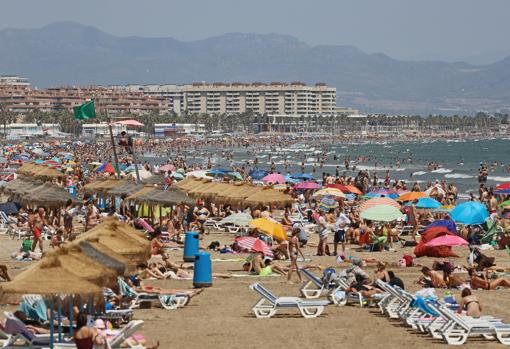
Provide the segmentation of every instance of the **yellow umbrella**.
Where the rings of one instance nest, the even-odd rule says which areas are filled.
[[[320,190],[319,190],[313,194],[314,197],[327,196],[332,196],[344,198],[346,197],[344,193],[340,190],[336,188],[325,188]]]
[[[277,222],[275,222],[265,218],[260,218],[250,221],[250,227],[255,228],[261,231],[261,232],[279,240],[288,240],[288,236],[284,229],[283,225]]]

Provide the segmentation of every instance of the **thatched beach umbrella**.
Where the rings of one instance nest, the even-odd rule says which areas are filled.
[[[265,188],[246,198],[244,201],[246,204],[255,206],[256,205],[276,205],[283,206],[291,204],[295,201],[292,196],[283,193],[277,190],[269,188]]]
[[[160,190],[156,192],[151,196],[146,198],[145,202],[152,204],[163,206],[170,206],[177,205],[182,203],[189,206],[193,206],[195,204],[195,200],[186,195],[186,193],[176,188],[171,188],[167,191]]]
[[[235,190],[230,192],[226,195],[225,196],[224,201],[233,204],[237,204],[242,202],[247,198],[264,189],[262,188],[264,187],[246,184],[246,185],[241,186]]]
[[[186,177],[185,179],[173,185],[181,190],[188,191],[203,183],[205,183],[201,180],[193,177]]]
[[[144,185],[137,185],[136,183],[132,182],[123,182],[125,183],[120,183],[116,186],[112,188],[107,191],[107,194],[113,196],[120,196],[124,195],[128,196],[133,194],[142,189]]]

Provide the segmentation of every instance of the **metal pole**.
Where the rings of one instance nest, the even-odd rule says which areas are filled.
[[[54,316],[53,312],[54,308],[53,295],[50,300],[50,349],[53,349],[54,347]]]
[[[116,148],[115,142],[112,129],[111,120],[108,113],[108,109],[106,109],[106,114],[109,131],[113,151],[114,159],[114,168],[118,179],[120,179],[120,174],[119,163]]]
[[[140,184],[140,182],[141,182],[139,173],[137,157],[135,151],[135,145],[133,141],[132,150],[133,162],[134,162],[136,178],[136,184]]]
[[[57,311],[58,330],[58,342],[61,343],[62,343],[62,300],[60,296],[59,295],[57,302],[58,302],[57,306],[58,312]]]

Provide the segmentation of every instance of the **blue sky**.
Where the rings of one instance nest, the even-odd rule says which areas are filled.
[[[134,35],[143,36],[169,36],[182,40],[195,40],[230,32],[271,33],[290,34],[310,44],[354,45],[368,52],[382,52],[396,58],[419,59],[465,60],[484,63],[510,55],[508,16],[510,12],[510,0],[293,0],[81,0],[1,0],[0,28],[37,28],[53,22],[69,20],[94,26],[107,32],[122,36]]]

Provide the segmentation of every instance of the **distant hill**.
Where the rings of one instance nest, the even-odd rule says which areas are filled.
[[[253,81],[301,81],[309,83],[322,82],[338,87],[338,105],[358,107],[365,111],[432,113],[458,113],[485,110],[510,110],[510,57],[490,65],[478,66],[462,63],[450,63],[434,61],[405,61],[393,59],[383,54],[368,54],[352,46],[311,46],[291,36],[272,34],[265,35],[232,33],[197,41],[185,42],[170,38],[117,37],[91,27],[69,22],[53,23],[40,29],[6,29],[0,31],[0,74],[18,74],[28,78],[38,87],[61,85],[148,83],[186,83],[198,81],[248,82]]]

